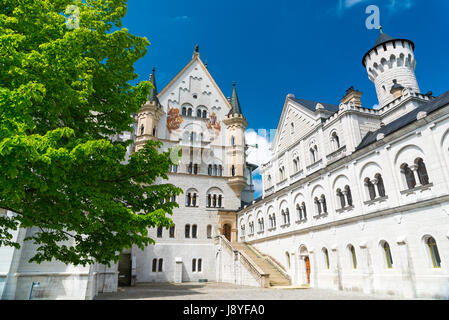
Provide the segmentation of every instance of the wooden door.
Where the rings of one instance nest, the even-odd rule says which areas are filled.
[[[230,241],[231,241],[231,226],[229,224],[225,224],[223,227],[223,233],[227,240]]]
[[[309,257],[305,257],[305,263],[306,271],[307,279],[307,283],[310,284],[310,262]]]
[[[131,284],[131,254],[121,254],[120,257],[118,268],[119,273],[118,280],[118,285],[121,286],[130,286]]]

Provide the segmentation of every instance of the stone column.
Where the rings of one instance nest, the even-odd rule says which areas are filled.
[[[413,172],[415,178],[416,184],[416,186],[420,186],[421,184],[418,173],[418,165],[414,164],[410,166],[410,168]]]
[[[402,273],[402,293],[404,297],[409,298],[416,298],[416,287],[412,261],[409,253],[408,244],[405,237],[403,236],[397,239],[396,241],[398,245],[399,252],[400,258],[400,266]]]
[[[367,242],[362,242],[359,246],[361,250],[362,254],[362,261],[364,262],[362,266],[363,275],[364,279],[363,288],[363,292],[367,294],[371,294],[374,293],[373,274],[373,268],[372,263],[367,244]]]
[[[336,245],[331,248],[332,255],[332,259],[330,262],[333,266],[333,271],[335,275],[334,282],[334,288],[337,290],[341,290],[343,289],[342,282],[341,265],[340,267],[339,255],[338,250]]]

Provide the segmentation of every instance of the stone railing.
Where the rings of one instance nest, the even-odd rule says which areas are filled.
[[[261,287],[266,288],[270,286],[269,279],[269,274],[267,274],[248,256],[245,253],[234,248],[230,242],[222,235],[216,237],[216,243],[223,247],[232,255],[234,255],[235,260],[239,261],[252,275],[257,281]]]
[[[327,154],[327,158],[328,162],[332,162],[337,160],[345,156],[346,154],[346,146],[344,146],[333,152],[328,155]]]

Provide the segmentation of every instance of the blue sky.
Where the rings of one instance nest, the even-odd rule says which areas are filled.
[[[379,34],[379,30],[368,30],[365,26],[366,15],[365,10],[368,5],[377,5],[380,9],[380,21],[385,33],[395,37],[411,39],[415,44],[415,54],[417,61],[416,75],[422,92],[433,91],[434,95],[440,95],[449,89],[449,0],[368,0],[317,0],[291,1],[283,0],[271,1],[229,0],[189,1],[171,0],[158,1],[128,0],[128,13],[122,23],[133,34],[147,37],[151,43],[147,55],[135,65],[141,80],[147,80],[153,65],[157,68],[158,89],[162,89],[181,69],[191,58],[195,45],[199,44],[202,61],[207,60],[209,70],[227,97],[232,93],[232,81],[236,81],[243,112],[251,129],[276,129],[286,95],[292,92],[296,97],[329,103],[338,104],[346,89],[352,86],[363,92],[362,102],[365,107],[371,107],[377,103],[374,87],[368,79],[361,62],[362,57],[374,44]]]

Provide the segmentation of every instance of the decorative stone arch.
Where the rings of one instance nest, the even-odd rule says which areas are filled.
[[[395,173],[400,175],[400,180],[402,183],[401,189],[410,188],[410,184],[414,182],[409,180],[415,180],[415,185],[419,184],[419,179],[417,169],[418,167],[416,162],[415,164],[416,159],[423,159],[424,164],[427,163],[424,151],[418,146],[413,144],[410,144],[403,147],[395,154],[394,163],[394,167]]]
[[[208,116],[208,109],[207,107],[203,105],[199,105],[198,107],[197,105],[195,112],[195,116],[201,118],[207,118]]]

